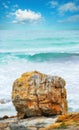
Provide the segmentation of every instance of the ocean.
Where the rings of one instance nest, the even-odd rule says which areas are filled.
[[[77,30],[54,31],[50,30],[0,30],[0,102],[2,102],[0,105],[0,117],[4,116],[5,115],[11,116],[12,115],[16,115],[16,112],[14,107],[11,101],[12,86],[15,79],[17,79],[22,73],[31,71],[36,70],[46,74],[60,76],[64,78],[66,82],[67,95],[68,105],[68,111],[73,112],[79,111],[79,31]]]

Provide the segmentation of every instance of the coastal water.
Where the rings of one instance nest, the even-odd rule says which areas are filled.
[[[19,31],[13,30],[0,30],[0,101],[2,102],[0,105],[0,117],[6,115],[16,115],[16,112],[12,104],[11,99],[12,86],[13,82],[16,78],[20,77],[21,74],[25,72],[35,70],[40,71],[46,74],[53,75],[57,75],[63,77],[66,81],[67,97],[68,101],[69,111],[78,111],[79,113],[79,32],[78,30],[54,31],[47,30],[41,31],[42,30],[37,31],[31,30],[33,31],[29,31],[17,30]]]

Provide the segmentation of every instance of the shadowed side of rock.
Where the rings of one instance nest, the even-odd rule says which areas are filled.
[[[32,71],[34,72],[29,72],[25,73],[19,78],[15,81],[13,85],[12,96],[12,100],[18,114],[18,118],[30,117],[37,116],[49,116],[54,115],[65,114],[67,111],[67,104],[66,95],[65,82],[63,78],[56,76],[52,76],[46,75],[36,71]]]

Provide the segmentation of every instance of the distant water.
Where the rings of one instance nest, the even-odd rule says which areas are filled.
[[[63,77],[66,81],[67,96],[68,100],[69,111],[79,111],[79,31],[25,31],[21,30],[17,31],[5,30],[0,30],[0,98],[3,102],[3,104],[0,104],[0,117],[4,115],[13,115],[17,114],[11,102],[11,98],[12,86],[13,82],[16,78],[20,77],[21,74],[25,72],[35,70],[40,71],[46,74],[55,75],[57,75]]]

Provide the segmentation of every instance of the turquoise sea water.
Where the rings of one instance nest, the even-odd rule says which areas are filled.
[[[0,30],[0,100],[2,100],[5,102],[2,104],[0,104],[0,116],[2,116],[6,114],[11,115],[17,114],[11,102],[11,97],[12,87],[13,81],[17,78],[24,72],[35,70],[37,70],[47,74],[53,75],[57,75],[63,77],[66,81],[67,96],[69,107],[69,111],[79,111],[79,100],[78,102],[79,96],[79,48],[79,31],[73,30],[69,31],[51,31],[47,30],[43,31],[39,30],[33,31],[35,30],[30,31],[26,31],[20,30],[17,31],[13,30]]]

